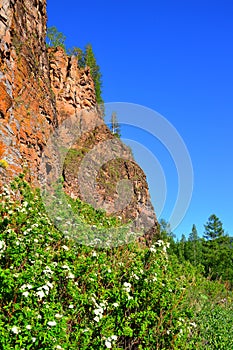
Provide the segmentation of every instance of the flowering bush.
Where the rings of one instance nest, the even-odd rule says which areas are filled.
[[[2,349],[107,349],[186,349],[185,345],[197,328],[190,308],[187,304],[188,291],[194,280],[194,270],[182,267],[176,259],[167,255],[168,244],[160,240],[148,249],[136,243],[109,249],[94,249],[80,244],[56,229],[47,216],[38,191],[33,191],[20,176],[9,187],[5,186],[1,195],[0,210],[0,336]]]

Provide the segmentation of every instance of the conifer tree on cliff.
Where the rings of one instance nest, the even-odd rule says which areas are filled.
[[[120,133],[120,124],[118,122],[117,116],[116,112],[113,112],[111,116],[111,130],[113,134],[120,138],[121,134]]]
[[[100,68],[97,64],[96,59],[94,55],[93,50],[91,44],[87,44],[85,48],[85,62],[86,66],[90,67],[91,76],[92,76],[94,83],[95,87],[96,99],[98,104],[102,104],[103,102],[103,100],[101,96],[102,92],[102,76],[100,72]]]

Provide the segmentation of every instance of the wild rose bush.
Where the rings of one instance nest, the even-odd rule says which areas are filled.
[[[46,214],[39,192],[32,190],[20,175],[10,186],[4,186],[1,194],[0,215],[0,339],[2,349],[108,349],[186,349],[187,342],[196,331],[192,312],[187,304],[188,289],[194,280],[194,270],[190,268],[185,270],[176,259],[167,255],[168,243],[158,240],[149,248],[136,243],[109,249],[98,249],[78,244],[77,241],[57,230]]]

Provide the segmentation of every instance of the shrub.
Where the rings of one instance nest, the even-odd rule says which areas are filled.
[[[4,187],[1,197],[0,214],[0,333],[3,349],[103,349],[112,347],[114,349],[183,349],[190,332],[190,322],[191,312],[188,307],[184,307],[187,294],[187,288],[193,279],[193,270],[187,270],[185,275],[182,267],[175,258],[168,258],[166,242],[159,241],[149,248],[143,247],[136,243],[109,249],[99,249],[77,244],[77,241],[57,230],[46,214],[39,192],[31,189],[21,177],[16,179],[9,187]]]

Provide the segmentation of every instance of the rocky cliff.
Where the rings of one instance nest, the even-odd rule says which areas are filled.
[[[66,192],[74,198],[79,197],[97,207],[101,206],[109,212],[120,215],[125,219],[137,220],[137,225],[149,228],[144,231],[151,237],[156,231],[157,223],[153,208],[151,204],[146,178],[143,172],[135,162],[129,150],[119,139],[114,136],[104,123],[99,109],[96,103],[95,91],[89,68],[79,68],[76,57],[68,57],[62,48],[46,48],[45,42],[47,17],[46,12],[46,0],[2,0],[0,4],[0,139],[0,179],[2,184],[26,168],[29,181],[36,186],[50,183],[55,178],[62,175],[65,181],[64,186]],[[117,190],[118,183],[125,183],[131,182],[130,196],[126,185]],[[103,154],[104,150],[104,157],[97,158],[99,153]],[[92,181],[94,175],[96,181]]]

